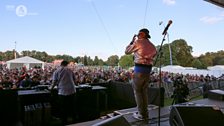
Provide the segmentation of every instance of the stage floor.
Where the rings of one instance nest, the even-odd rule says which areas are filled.
[[[135,108],[131,108],[114,111],[113,115],[123,115],[124,118],[128,121],[131,126],[158,126],[158,121],[160,120],[160,125],[163,126],[170,126],[169,121],[169,117],[170,111],[172,106],[162,107],[160,109],[160,119],[159,117],[159,110],[158,106],[150,105],[148,107],[149,111],[149,115],[150,119],[147,121],[140,121],[132,117],[133,113],[137,111],[137,109]],[[178,105],[188,106],[190,105],[199,106],[216,106],[221,109],[221,110],[224,114],[224,101],[221,101],[209,99],[200,99],[202,100],[198,100],[181,104]],[[96,120],[85,122],[69,125],[70,126],[91,126],[100,122],[104,121],[106,119],[98,119]]]

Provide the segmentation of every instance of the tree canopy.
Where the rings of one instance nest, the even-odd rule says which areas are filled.
[[[166,44],[163,45],[160,53],[157,54],[157,56],[161,56],[161,58],[154,58],[161,61],[161,65],[163,66],[170,65],[172,59],[172,64],[175,65],[180,65],[185,67],[206,68],[208,67],[206,66],[220,65],[224,65],[224,50],[221,50],[217,52],[208,52],[199,56],[200,57],[194,57],[192,56],[193,48],[192,46],[188,45],[186,41],[183,39],[177,39],[170,43]],[[28,56],[38,59],[45,62],[51,62],[55,60],[56,59],[61,59],[74,62],[81,63],[87,66],[96,66],[100,65],[101,66],[105,65],[112,66],[117,66],[119,65],[124,68],[128,68],[133,66],[134,64],[133,59],[133,55],[124,55],[119,58],[117,55],[112,55],[108,57],[107,61],[104,61],[96,56],[92,60],[91,57],[86,55],[83,57],[79,56],[75,57],[69,55],[63,54],[65,55],[58,55],[54,56],[52,55],[48,55],[47,52],[43,51],[38,51],[34,50],[28,51],[30,50],[25,50],[20,53],[13,51],[15,50],[9,50],[5,52],[0,52],[0,61],[7,61],[13,59],[14,59],[15,52],[17,56],[17,57]],[[159,66],[160,62],[156,61],[153,62],[156,62],[155,66]],[[155,47],[159,50],[160,49],[160,45]]]

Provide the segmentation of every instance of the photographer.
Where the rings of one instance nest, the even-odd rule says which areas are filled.
[[[210,90],[212,90],[212,86],[211,86],[209,78],[205,78],[204,81],[205,81],[202,88],[203,90],[203,98],[208,98],[209,89]]]
[[[187,84],[184,83],[183,78],[182,76],[179,76],[175,78],[174,83],[174,88],[175,88],[172,96],[170,97],[173,98],[173,102],[172,105],[175,101],[175,104],[187,102],[188,100],[187,101],[187,97],[189,94],[189,87],[188,89]]]

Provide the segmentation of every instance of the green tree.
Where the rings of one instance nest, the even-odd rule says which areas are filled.
[[[106,63],[101,59],[99,59],[98,64],[100,66],[106,65]]]
[[[214,56],[213,61],[213,65],[224,65],[223,63],[224,63],[223,61],[224,57],[224,51],[222,50],[220,51],[216,52],[218,53],[213,53]]]
[[[122,56],[121,57],[119,63],[119,64],[122,68],[126,68],[126,69],[130,67],[134,66],[134,64],[133,55],[124,55]]]
[[[203,65],[199,59],[195,58],[192,62],[192,67],[199,69],[205,69],[204,65]]]
[[[87,58],[86,54],[83,58],[83,63],[86,67],[88,65]]]
[[[24,56],[31,56],[31,52],[27,50],[25,50],[21,52],[21,55]]]
[[[162,47],[161,51],[158,50],[160,50],[160,46],[155,47],[157,48],[157,52],[158,52],[155,58],[154,65],[155,63],[157,64],[154,66],[159,66],[160,61],[162,63],[160,64],[165,66],[167,65],[171,65],[171,61],[170,61],[172,57],[172,64],[174,65],[178,64],[177,61],[176,56],[175,58],[173,53],[171,53],[170,54],[169,44],[164,44]],[[174,49],[171,48],[171,52],[174,52]],[[171,54],[171,56],[169,55]]]
[[[112,66],[117,66],[119,61],[119,57],[117,55],[113,55],[109,57],[107,61],[107,65]]]
[[[176,60],[179,65],[187,67],[191,66],[192,64],[193,57],[191,53],[192,53],[192,46],[189,46],[185,40],[181,39],[178,40],[174,40],[171,44],[173,58],[174,56]]]
[[[93,65],[99,65],[99,60],[98,56],[95,56],[93,63]]]
[[[45,52],[35,51],[35,54],[32,54],[32,58],[33,57],[42,61],[46,61],[48,59],[46,59],[48,56],[49,55]]]
[[[204,65],[207,66],[222,65],[224,65],[223,58],[224,60],[224,52],[222,49],[221,51],[215,52],[207,52],[203,55],[200,55],[199,58]]]
[[[49,62],[47,63],[52,62],[53,62],[55,58],[53,57],[55,56],[51,56],[49,54],[46,58],[45,62]]]
[[[4,61],[3,60],[4,53],[0,51],[0,61]]]
[[[33,50],[31,51],[29,56],[37,59],[41,59],[38,57],[37,56],[37,51],[35,50]]]
[[[220,59],[217,63],[217,65],[224,65],[224,58]]]
[[[93,61],[89,55],[87,59],[87,63],[89,66],[93,65]]]
[[[74,58],[74,61],[77,63],[82,63],[82,58],[80,56],[76,56],[78,57]]]
[[[69,62],[73,62],[74,60],[72,56],[68,55],[56,55],[55,58],[57,59],[61,59],[65,60]]]
[[[201,62],[205,67],[212,66],[213,66],[213,60],[214,58],[212,53],[208,52],[206,53],[204,54],[206,55],[201,55],[200,54],[199,59]]]
[[[9,50],[5,52],[3,56],[3,60],[6,61],[14,59],[14,51],[9,51]]]

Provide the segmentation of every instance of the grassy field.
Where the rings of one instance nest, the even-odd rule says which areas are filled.
[[[168,106],[172,105],[173,99],[174,98],[165,98],[164,101],[164,106]],[[190,100],[191,101],[202,99],[203,99],[203,96],[199,96],[197,97],[196,97]]]

